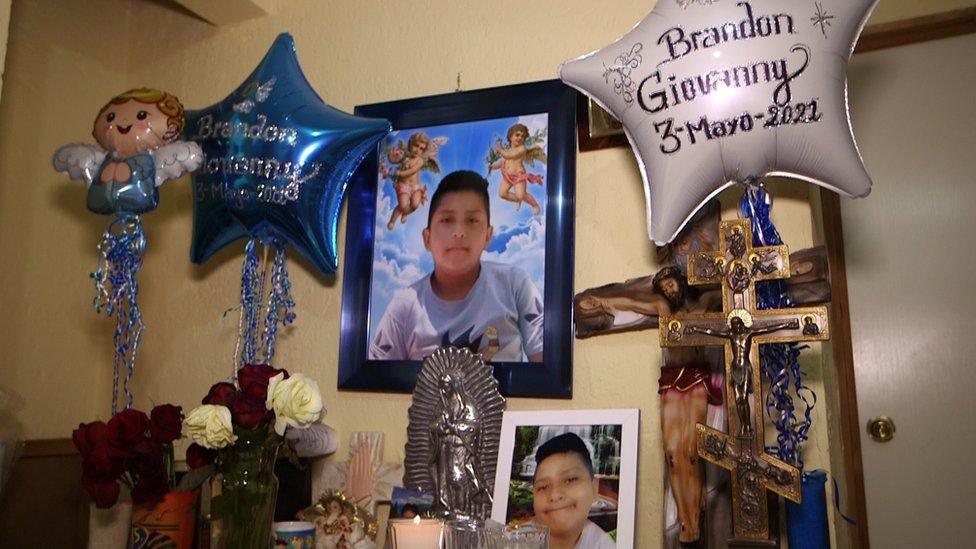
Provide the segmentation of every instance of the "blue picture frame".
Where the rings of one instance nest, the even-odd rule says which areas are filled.
[[[359,106],[354,109],[356,115],[389,119],[396,130],[443,125],[544,113],[548,115],[545,233],[543,362],[491,362],[502,394],[512,397],[572,398],[572,320],[575,200],[577,92],[558,80],[545,81]],[[345,390],[412,392],[421,365],[420,361],[368,359],[368,329],[377,193],[377,175],[380,159],[379,149],[361,164],[350,180],[347,191],[348,198],[339,353],[338,389]]]

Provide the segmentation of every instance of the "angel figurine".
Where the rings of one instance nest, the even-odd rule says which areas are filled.
[[[407,217],[423,204],[427,203],[427,187],[420,183],[420,172],[424,170],[437,174],[441,173],[441,168],[437,159],[438,148],[447,142],[447,137],[436,137],[431,139],[422,131],[411,134],[405,147],[402,140],[398,140],[396,147],[387,147],[387,160],[398,168],[392,170],[385,162],[381,166],[381,177],[393,179],[395,193],[397,197],[397,205],[392,213],[387,225],[389,230],[393,230],[397,219],[406,224]]]
[[[128,91],[110,100],[99,112],[92,132],[97,144],[73,143],[60,148],[54,153],[53,164],[56,171],[67,172],[71,179],[84,181],[88,187],[86,207],[94,213],[115,215],[98,246],[101,256],[98,267],[92,275],[96,288],[95,307],[116,318],[113,414],[117,411],[120,367],[124,366],[127,371],[123,389],[131,406],[132,395],[128,388],[143,325],[136,301],[138,286],[135,279],[145,251],[146,241],[139,215],[156,209],[159,198],[158,188],[163,182],[199,168],[204,155],[197,143],[180,141],[179,136],[185,124],[183,107],[177,97],[160,90],[141,88]]]
[[[378,529],[378,524],[376,519],[371,513],[349,501],[343,493],[336,491],[326,491],[314,505],[299,512],[297,516],[301,520],[314,523],[316,531],[315,536],[315,549],[377,549],[375,540]]]
[[[542,138],[538,135],[530,137],[529,130],[524,124],[516,123],[507,130],[508,147],[503,147],[500,138],[491,152],[488,159],[496,159],[489,162],[489,174],[496,169],[501,169],[502,178],[498,195],[503,199],[514,203],[518,211],[523,201],[529,204],[533,211],[533,215],[541,215],[541,209],[535,198],[527,189],[529,183],[542,185],[543,181],[543,175],[527,172],[525,165],[533,166],[536,160],[546,163],[547,157],[542,148],[532,144]]]

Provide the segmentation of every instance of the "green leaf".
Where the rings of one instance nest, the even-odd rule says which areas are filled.
[[[174,490],[181,491],[190,491],[198,488],[215,472],[216,468],[215,464],[211,464],[206,466],[195,469],[191,469],[184,474]]]

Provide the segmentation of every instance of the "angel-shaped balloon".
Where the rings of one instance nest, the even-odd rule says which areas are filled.
[[[508,147],[504,147],[499,138],[494,148],[489,151],[489,174],[496,169],[501,170],[502,178],[500,184],[499,195],[502,199],[515,203],[516,211],[520,209],[523,201],[528,203],[532,208],[534,215],[541,215],[541,209],[535,198],[527,189],[529,183],[542,185],[544,179],[541,174],[526,172],[526,162],[532,168],[537,160],[544,164],[547,158],[544,150],[537,143],[543,139],[541,134],[530,135],[528,128],[524,124],[516,123],[507,130]]]
[[[392,213],[387,225],[389,230],[393,230],[397,219],[406,224],[407,217],[427,201],[427,187],[421,184],[420,172],[425,170],[435,174],[441,173],[441,168],[437,158],[438,148],[448,142],[448,137],[429,138],[423,131],[411,134],[405,147],[402,139],[398,140],[395,147],[387,147],[387,162],[382,163],[380,168],[382,177],[392,179],[397,200],[397,205]],[[396,169],[391,169],[389,164],[396,165]]]
[[[117,411],[120,369],[125,366],[126,374],[123,389],[127,397],[127,407],[132,405],[132,395],[128,388],[143,325],[136,300],[138,287],[135,277],[147,246],[139,215],[156,209],[159,198],[158,188],[163,182],[199,168],[203,159],[202,151],[196,143],[179,141],[179,137],[185,123],[183,106],[175,95],[155,89],[139,88],[123,93],[110,100],[97,114],[92,132],[97,144],[72,143],[57,149],[53,159],[54,170],[68,173],[71,179],[84,181],[88,187],[87,208],[95,213],[115,216],[103,236],[99,249],[101,255],[98,267],[92,275],[96,286],[95,306],[97,311],[104,310],[116,319],[115,344],[115,379],[113,397],[113,414]]]
[[[110,100],[100,111],[95,121],[92,134],[98,144],[75,143],[63,146],[56,151],[53,162],[56,171],[67,172],[72,179],[84,181],[88,186],[87,207],[95,213],[123,216],[138,215],[155,209],[158,204],[158,186],[167,180],[178,177],[199,167],[202,161],[202,154],[198,144],[178,140],[185,123],[182,105],[177,97],[163,91],[146,88],[140,88],[128,91]]]

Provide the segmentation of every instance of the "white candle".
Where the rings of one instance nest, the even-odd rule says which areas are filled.
[[[411,519],[389,519],[389,532],[393,549],[439,549],[441,537],[443,525],[442,521],[434,519],[422,519],[418,516]]]

